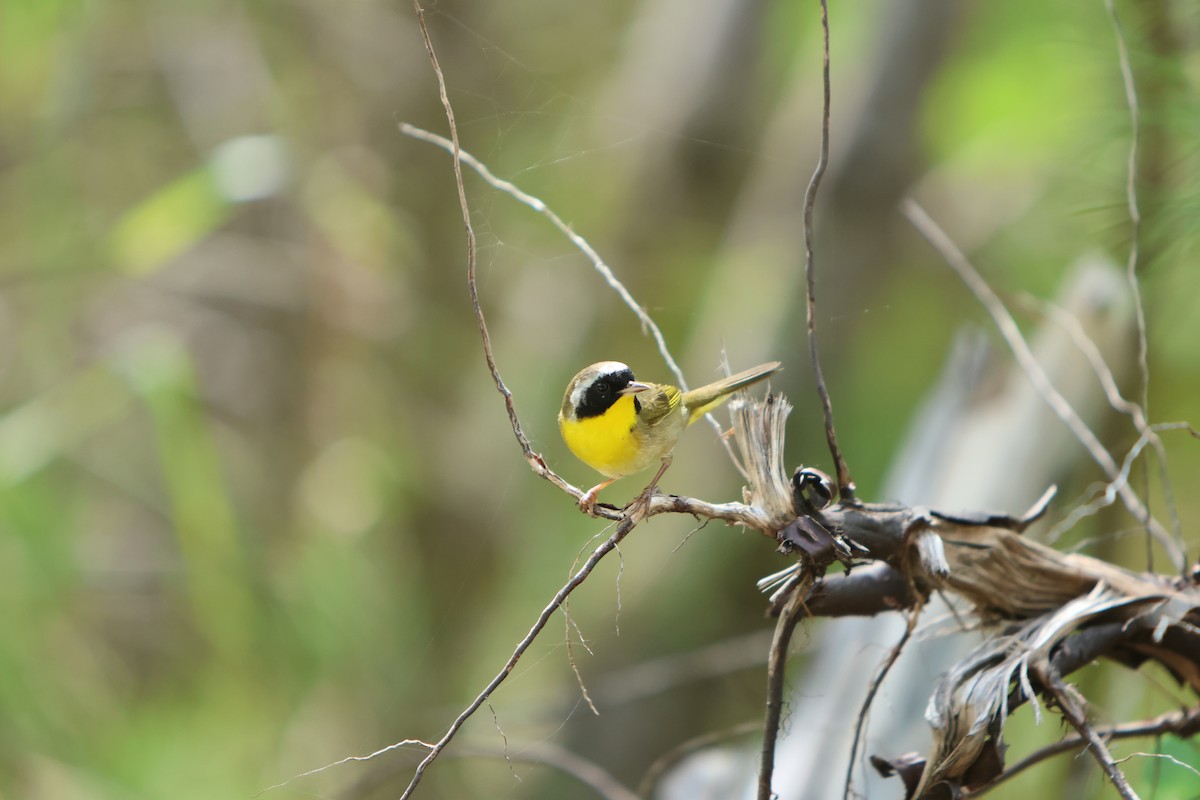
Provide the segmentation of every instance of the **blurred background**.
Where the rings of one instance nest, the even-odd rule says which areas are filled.
[[[409,3],[378,0],[314,2],[3,0],[0,11],[0,798],[243,798],[295,774],[410,737],[434,740],[501,665],[602,527],[526,468],[484,363],[465,285],[465,242],[448,155],[397,132],[400,120],[446,134],[435,82]],[[596,247],[663,329],[692,386],[772,358],[787,366],[773,384],[794,402],[788,462],[828,468],[804,341],[800,211],[820,132],[819,8],[792,0],[653,0],[600,3],[441,1],[426,10],[465,148],[553,208]],[[818,326],[841,441],[864,499],[883,500],[912,420],[964,329],[990,345],[974,389],[983,393],[1010,360],[976,301],[895,210],[902,195],[916,194],[1033,331],[1081,257],[1125,265],[1132,233],[1124,197],[1130,125],[1112,25],[1102,2],[833,1],[832,163],[818,200]],[[769,628],[754,581],[788,563],[755,533],[660,516],[638,530],[570,600],[577,631],[557,616],[502,688],[428,774],[418,797],[586,798],[590,791],[545,762],[562,747],[594,761],[632,788],[658,758],[689,738],[760,719]],[[581,254],[544,219],[468,174],[467,191],[479,240],[479,285],[499,364],[533,444],[565,478],[587,487],[597,477],[567,454],[553,421],[568,379],[588,362],[618,358],[647,380],[670,379],[655,347]],[[1151,420],[1200,420],[1200,268],[1200,8],[1185,0],[1119,1],[1140,102],[1140,265],[1149,329]],[[422,751],[404,749],[297,781],[264,797],[397,797]],[[711,430],[699,425],[681,444],[662,488],[715,501],[740,499],[740,479]],[[1059,542],[1140,569],[1147,559],[1133,520],[1113,508],[1082,522]],[[1094,679],[1116,722],[1175,704],[1164,676],[1112,671]],[[1068,757],[997,790],[995,797],[1104,795],[1102,782]],[[1192,558],[1196,558],[1200,446],[1180,434],[1166,434],[1169,468]],[[1050,516],[1062,519],[1102,474],[1069,442],[1046,456],[1062,489]],[[1129,762],[1130,776],[1163,798],[1195,797],[1195,776],[1160,760]],[[1128,396],[1139,397],[1130,327],[1107,322],[1108,302],[1092,307]],[[1137,437],[1127,418],[1096,412],[1095,425],[1120,458]],[[1011,758],[1060,733],[1053,721],[1018,729]],[[1138,466],[1133,482],[1164,516],[1158,473]],[[814,653],[817,623],[798,636],[795,675]],[[643,488],[633,477],[604,493],[621,503]],[[1002,511],[1020,513],[1042,490],[1022,489]],[[1196,765],[1196,747],[1167,741],[1158,747]],[[876,664],[893,636],[849,656]],[[602,715],[583,706],[572,657]],[[850,695],[840,713],[852,720],[862,695]],[[896,756],[894,745],[871,741],[867,751]],[[755,734],[731,740],[753,751]]]

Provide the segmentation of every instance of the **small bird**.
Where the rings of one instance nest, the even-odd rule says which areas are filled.
[[[560,432],[569,449],[582,461],[608,478],[584,494],[579,504],[589,514],[594,507],[598,492],[618,479],[647,469],[659,461],[663,466],[646,491],[652,490],[670,462],[672,451],[686,427],[723,402],[734,392],[767,377],[782,368],[780,362],[770,362],[684,393],[674,385],[637,382],[627,364],[614,361],[604,361],[590,365],[577,374],[568,385],[558,417]]]

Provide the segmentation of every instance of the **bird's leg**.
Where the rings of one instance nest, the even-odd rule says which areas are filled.
[[[659,469],[653,478],[640,495],[628,504],[625,508],[627,515],[632,515],[636,511],[643,514],[648,510],[650,499],[657,489],[658,483],[663,475],[672,463],[673,456],[670,453],[662,458],[662,462]]]
[[[598,492],[615,482],[616,478],[612,478],[597,485],[585,492],[578,502],[579,508],[590,516],[595,516],[595,507],[598,497]]]
[[[658,482],[672,463],[673,459],[673,455],[669,453],[661,459],[663,460],[655,476],[643,492],[643,495],[648,499],[651,494],[657,489]]]

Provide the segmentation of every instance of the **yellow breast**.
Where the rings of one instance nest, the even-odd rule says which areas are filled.
[[[660,454],[648,452],[640,435],[633,396],[623,396],[601,415],[579,419],[567,419],[560,415],[559,424],[562,436],[571,451],[582,461],[605,476],[612,478],[623,477],[646,469],[660,458]]]

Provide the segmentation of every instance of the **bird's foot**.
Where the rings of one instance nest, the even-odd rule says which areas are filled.
[[[624,509],[626,517],[636,516],[640,519],[644,519],[648,514],[651,499],[658,490],[658,483],[671,463],[672,458],[669,454],[663,458],[659,469],[653,478],[640,495],[630,502]]]
[[[599,490],[600,491],[613,483],[615,479],[610,479],[589,489],[579,498],[578,505],[581,511],[592,517],[598,517],[596,510]]]
[[[635,517],[639,519],[643,519],[648,515],[651,499],[657,491],[657,486],[652,484],[625,506],[623,510],[625,518]]]
[[[598,497],[597,489],[593,488],[582,495],[578,502],[578,505],[581,511],[590,516],[596,516],[595,508]]]

